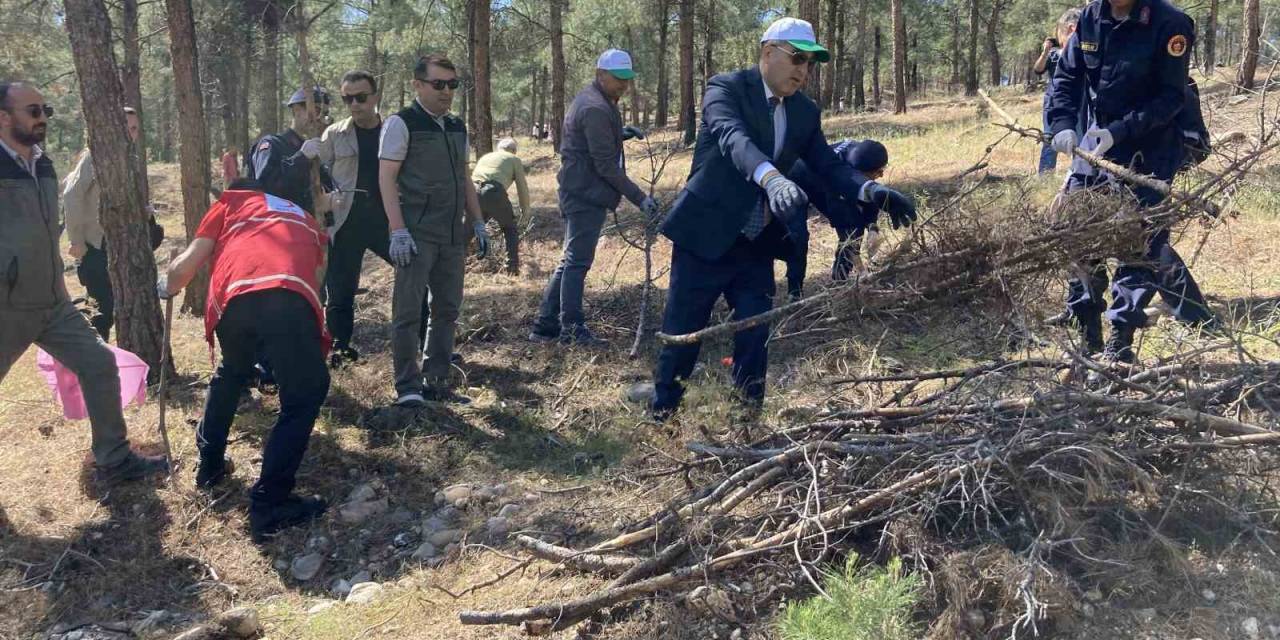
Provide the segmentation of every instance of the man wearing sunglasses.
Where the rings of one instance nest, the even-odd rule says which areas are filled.
[[[354,320],[354,297],[359,284],[365,252],[372,251],[390,265],[388,221],[378,184],[378,148],[383,122],[378,110],[380,98],[377,80],[370,72],[356,70],[345,73],[340,85],[340,97],[351,115],[328,127],[321,136],[318,159],[330,172],[335,185],[332,222],[327,228],[331,242],[328,268],[325,281],[326,293],[326,324],[334,340],[329,364],[334,367],[359,360],[359,353],[351,344]]]
[[[807,213],[807,197],[791,178],[800,159],[836,195],[851,201],[872,202],[883,200],[882,186],[845,164],[831,149],[821,128],[819,107],[800,91],[815,63],[829,61],[828,51],[816,42],[811,24],[802,20],[783,17],[769,26],[761,38],[758,67],[716,76],[708,82],[690,176],[660,228],[674,244],[662,333],[683,335],[706,327],[717,298],[724,295],[737,321],[769,311],[775,291],[773,261],[793,255],[794,243],[788,235],[787,220]],[[769,326],[764,324],[735,334],[732,372],[738,397],[751,416],[764,402]],[[683,381],[692,374],[700,345],[665,345],[657,362],[652,409],[655,419],[665,419],[677,409],[684,393]],[[916,214],[913,206],[905,206],[893,225],[910,224]]]
[[[624,129],[617,102],[627,91],[634,76],[631,57],[624,51],[610,48],[598,58],[594,82],[577,94],[566,113],[562,129],[561,168],[558,174],[560,212],[566,224],[562,259],[548,282],[529,340],[540,343],[557,342],[589,346],[604,344],[586,327],[582,301],[586,275],[592,265],[598,240],[608,211],[616,209],[624,196],[650,218],[658,214],[658,204],[627,176],[623,151]]]
[[[488,253],[489,238],[482,219],[478,197],[468,168],[469,148],[465,122],[449,112],[459,83],[455,65],[440,53],[422,57],[414,68],[415,102],[385,120],[379,150],[379,183],[390,229],[389,257],[396,268],[392,304],[392,350],[398,406],[421,407],[427,400],[465,404],[471,400],[450,390],[449,378],[456,326],[462,302],[466,246],[474,234],[482,257]],[[430,309],[425,341],[420,335],[424,297]]]
[[[27,84],[0,82],[0,213],[0,322],[0,381],[33,342],[71,370],[79,378],[90,420],[96,480],[103,485],[165,474],[169,469],[163,457],[145,457],[131,451],[120,401],[120,382],[115,357],[86,319],[70,301],[63,277],[63,264],[59,249],[58,183],[53,164],[39,146],[46,136],[51,111],[39,91]]]

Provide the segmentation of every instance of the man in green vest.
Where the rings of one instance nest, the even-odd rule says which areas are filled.
[[[392,347],[397,406],[420,407],[427,401],[467,403],[471,400],[451,391],[448,382],[456,325],[462,301],[466,246],[472,232],[476,236],[481,256],[487,254],[489,241],[480,212],[478,197],[468,169],[469,148],[465,123],[449,112],[459,82],[454,64],[441,54],[433,54],[420,59],[414,70],[413,85],[417,96],[413,104],[385,120],[379,150],[379,183],[390,228],[389,255],[396,268],[392,304]],[[424,351],[419,334],[424,294],[428,300],[430,315]]]

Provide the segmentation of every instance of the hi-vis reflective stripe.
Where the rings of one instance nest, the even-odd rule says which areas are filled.
[[[314,302],[317,306],[321,306],[319,298],[314,289],[304,280],[296,276],[289,274],[274,274],[255,278],[236,281],[231,283],[227,286],[226,293],[230,296],[236,289],[271,281],[282,280],[294,282],[303,286],[306,291],[310,294]]]
[[[318,244],[320,241],[320,236],[314,229],[303,220],[299,220],[287,217],[280,216],[264,217],[255,216],[232,225],[227,231],[231,231],[239,228],[251,222],[284,222],[299,225],[303,227],[315,237]]]

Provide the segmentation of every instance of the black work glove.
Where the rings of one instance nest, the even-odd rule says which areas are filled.
[[[623,127],[622,132],[622,140],[625,141],[633,139],[644,140],[646,136],[641,130],[636,127],[629,125]]]
[[[770,210],[777,216],[783,219],[789,218],[798,212],[803,212],[808,204],[807,195],[793,182],[780,174],[775,174],[766,181],[764,187],[767,193]]]
[[[893,229],[909,226],[918,218],[914,202],[911,198],[895,190],[881,185],[872,181],[867,188],[870,201],[879,209],[885,211],[889,214]]]

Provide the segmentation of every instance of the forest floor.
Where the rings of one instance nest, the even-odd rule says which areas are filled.
[[[679,477],[655,484],[645,474],[684,457],[683,443],[730,426],[726,402],[728,340],[710,342],[681,418],[659,427],[622,398],[628,384],[649,379],[656,352],[652,339],[637,359],[628,359],[643,276],[642,255],[610,228],[603,237],[588,281],[587,316],[611,346],[598,350],[539,346],[526,340],[545,280],[558,260],[562,225],[555,206],[556,161],[548,144],[520,141],[533,192],[533,217],[522,240],[522,274],[503,275],[495,258],[470,263],[457,348],[464,360],[456,373],[472,405],[404,413],[393,409],[388,330],[392,269],[369,255],[353,340],[365,359],[333,374],[332,387],[299,474],[299,491],[325,496],[333,506],[324,519],[257,547],[248,538],[244,489],[256,478],[262,442],[272,423],[277,399],[259,395],[238,414],[229,453],[238,466],[232,487],[211,497],[194,489],[195,424],[213,367],[201,317],[175,317],[173,342],[179,376],[172,388],[168,424],[179,469],[167,485],[123,487],[104,497],[90,492],[87,424],[63,421],[28,351],[0,387],[0,638],[32,638],[94,622],[134,625],[143,637],[163,637],[239,604],[258,608],[269,638],[507,638],[520,636],[512,627],[460,627],[457,611],[517,607],[584,594],[601,584],[540,562],[516,570],[520,554],[489,521],[504,507],[510,529],[582,548],[649,514],[678,487]],[[1215,530],[1212,523],[1185,523],[1194,531],[1180,576],[1143,589],[1114,588],[1090,597],[1092,614],[1053,632],[1055,637],[1242,638],[1241,620],[1256,617],[1263,638],[1280,624],[1280,559],[1269,552],[1272,532]],[[838,359],[826,352],[822,335],[778,334],[772,344],[766,422],[789,406],[818,405],[840,391],[811,383],[834,371],[951,367],[1000,356],[1008,346],[984,324],[967,322],[961,307],[935,332],[927,320],[896,327],[873,322],[847,338],[854,346]],[[1240,192],[1236,218],[1204,239],[1195,227],[1177,241],[1214,307],[1238,322],[1273,331],[1280,294],[1280,200],[1273,166]],[[1002,135],[973,99],[938,99],[903,116],[875,113],[830,117],[827,137],[874,137],[886,143],[892,159],[885,183],[914,193],[925,210]],[[678,602],[656,600],[606,632],[612,638],[692,638],[776,636],[769,617],[731,625],[706,621]],[[1065,174],[1032,178],[1039,151],[1033,143],[1004,141],[988,157],[986,190],[1017,182],[1046,204]],[[176,166],[151,166],[152,195],[170,239],[157,255],[178,246],[182,231]],[[810,256],[810,288],[824,286],[835,234],[815,218]],[[157,406],[153,400],[127,412],[134,444],[158,447]],[[367,605],[342,603],[333,588],[354,578],[380,583],[386,590]],[[995,96],[1025,124],[1039,126],[1039,96],[1011,91]],[[439,510],[437,491],[464,482],[474,490],[451,524]],[[670,198],[687,172],[689,153],[677,155],[657,190]],[[1168,320],[1143,332],[1152,354],[1183,330]],[[313,552],[323,559],[313,577],[299,581],[294,561]],[[1246,121],[1252,103],[1230,105],[1210,87],[1206,93],[1237,114],[1216,129]],[[628,143],[630,175],[647,176],[642,144]],[[358,487],[372,515],[338,509]],[[671,245],[661,240],[654,249],[655,265],[668,265]],[[1043,315],[1056,312],[1061,290],[1045,294]],[[414,553],[434,535],[438,553]],[[624,221],[638,215],[624,204]]]

